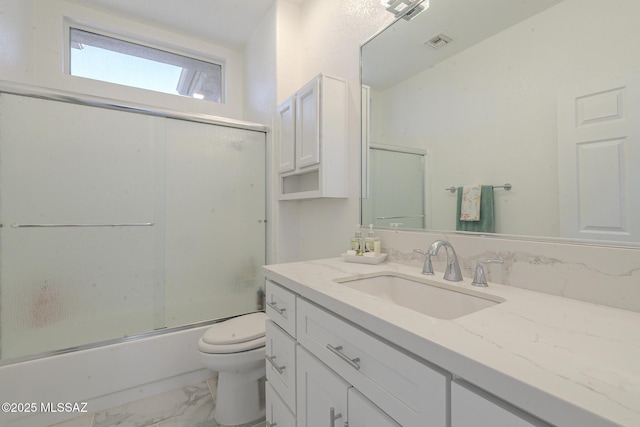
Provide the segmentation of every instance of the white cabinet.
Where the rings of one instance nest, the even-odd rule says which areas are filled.
[[[472,427],[481,426],[504,427],[540,427],[548,425],[494,397],[470,385],[461,381],[451,383],[451,427]]]
[[[330,426],[344,426],[346,421],[350,427],[385,427],[412,426],[446,427],[449,414],[448,394],[450,375],[391,346],[365,331],[283,288],[272,281],[267,281],[267,313],[271,319],[266,325],[266,346],[268,391],[267,398],[267,421],[271,426],[278,420],[269,418],[271,413],[285,419],[290,415],[294,416],[297,427]],[[291,317],[295,317],[295,325],[291,325]]]
[[[308,352],[304,348],[300,347],[297,354],[297,392],[298,398],[297,419],[299,427],[313,427],[342,426],[346,420],[348,407],[347,393],[350,385],[334,372]]]
[[[366,332],[299,297],[296,304],[297,315],[297,341],[306,348],[400,424],[404,426],[446,426],[448,415],[448,387],[450,380],[449,374],[431,367],[399,350],[388,345]]]
[[[295,340],[296,312],[296,296],[292,293],[267,279],[266,284],[266,313],[270,318],[265,325],[265,335],[266,339],[265,350],[267,383],[265,396],[266,402],[266,426],[291,427],[296,427],[296,382],[297,344]]]
[[[301,346],[298,355],[297,373],[298,405],[298,426],[315,427],[340,426],[347,425],[351,427],[401,427],[397,423],[336,373]]]
[[[278,154],[279,164],[278,169],[281,174],[295,169],[295,124],[296,120],[295,105],[295,98],[289,98],[278,107],[278,136],[279,142],[278,146],[279,150]]]
[[[268,381],[281,398],[288,408],[295,413],[296,391],[296,341],[272,321],[268,320],[265,325],[266,339],[266,343],[265,347],[267,364],[266,376]]]
[[[265,391],[266,407],[266,427],[296,427],[296,421],[295,417],[284,403],[280,397],[275,391],[269,382],[267,382]]]
[[[319,75],[298,91],[278,107],[277,135],[279,163],[279,200],[295,200],[325,197],[336,198],[344,198],[348,196],[347,185],[347,81],[337,78]]]
[[[370,401],[357,390],[351,386],[348,393],[348,426],[352,427],[402,427],[379,408]]]

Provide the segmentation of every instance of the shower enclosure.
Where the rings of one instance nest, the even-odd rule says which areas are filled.
[[[107,108],[84,102],[0,93],[0,364],[52,352],[220,319],[257,310],[257,292],[263,281],[259,269],[265,262],[266,132],[262,126],[121,108]]]

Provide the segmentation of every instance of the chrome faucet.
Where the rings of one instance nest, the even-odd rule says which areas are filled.
[[[440,248],[444,246],[447,252],[447,264],[444,276],[445,281],[446,280],[458,282],[463,280],[457,256],[452,246],[448,241],[442,240],[437,240],[432,243],[430,247],[426,252],[419,249],[414,249],[414,251],[425,255],[425,259],[422,274],[434,275],[431,259],[432,256],[436,256]]]
[[[505,262],[501,259],[488,259],[490,260],[478,261],[476,267],[476,271],[472,283],[472,285],[480,287],[486,287],[488,286],[485,273],[483,268],[485,264],[492,263],[499,263],[501,264]]]
[[[425,260],[424,262],[422,274],[427,275],[434,275],[433,267],[432,264],[431,259],[431,255],[429,252],[421,250],[422,249],[414,249],[413,251],[420,254],[425,255]]]

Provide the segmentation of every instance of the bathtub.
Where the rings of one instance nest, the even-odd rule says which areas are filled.
[[[47,426],[82,415],[84,411],[91,413],[188,385],[204,381],[212,376],[212,372],[202,366],[197,354],[197,341],[209,324],[132,339],[32,360],[0,366],[0,404],[10,403],[10,412],[6,412],[6,404],[0,414],[0,427],[20,427]]]

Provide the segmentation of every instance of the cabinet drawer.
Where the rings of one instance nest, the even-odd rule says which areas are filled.
[[[296,423],[295,416],[291,413],[278,394],[274,390],[270,382],[267,382],[265,391],[266,405],[266,426],[268,427],[272,426],[283,427],[295,427]]]
[[[266,312],[267,316],[294,338],[296,337],[296,295],[267,279],[266,284]]]
[[[297,322],[298,342],[308,349],[400,424],[404,426],[447,426],[449,375],[438,371],[399,351],[360,329],[328,312],[298,297],[297,306]]]
[[[266,338],[266,375],[267,379],[282,398],[292,412],[295,413],[296,373],[296,342],[272,321],[267,319],[265,326]]]

